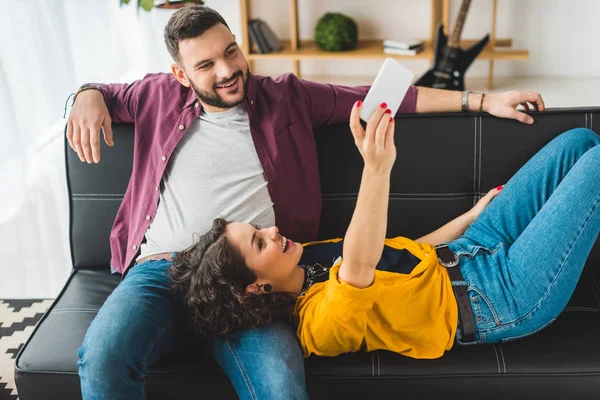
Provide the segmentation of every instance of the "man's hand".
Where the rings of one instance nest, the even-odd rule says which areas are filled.
[[[108,109],[105,104],[103,96],[101,92],[97,90],[87,90],[81,92],[77,97],[68,118],[67,133],[67,138],[72,149],[76,151],[82,162],[86,161],[90,164],[100,162],[100,127],[103,131],[105,141],[109,146],[113,146],[111,120]]]
[[[540,94],[535,92],[529,92],[509,91],[507,92],[486,94],[483,104],[483,111],[487,112],[492,115],[503,118],[515,119],[523,123],[532,124],[534,121],[532,117],[523,112],[515,110],[521,104],[527,112],[531,111],[529,104],[530,102],[536,111],[545,111],[545,104]]]

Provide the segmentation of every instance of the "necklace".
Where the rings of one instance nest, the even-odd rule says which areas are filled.
[[[315,282],[315,279],[328,273],[331,267],[326,267],[318,263],[313,264],[315,265],[301,265],[299,266],[305,270],[305,279],[301,291],[300,296],[305,294]]]

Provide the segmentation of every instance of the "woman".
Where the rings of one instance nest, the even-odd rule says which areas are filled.
[[[503,342],[530,335],[551,324],[569,301],[600,229],[600,165],[600,136],[587,129],[573,129],[558,136],[544,147],[513,176],[501,193],[496,189],[487,194],[472,210],[431,234],[416,240],[400,237],[385,240],[391,168],[395,162],[394,122],[386,108],[375,110],[364,131],[359,120],[360,100],[352,109],[350,125],[356,144],[364,160],[363,174],[355,210],[344,240],[338,239],[301,245],[280,235],[276,227],[262,229],[252,225],[218,219],[198,243],[177,255],[172,270],[174,289],[180,292],[193,315],[192,324],[198,336],[226,335],[233,330],[258,326],[280,316],[293,316],[305,357],[313,354],[328,356],[361,350],[385,349],[416,358],[438,358],[456,342],[462,345]],[[450,274],[440,248],[438,244],[447,244],[458,264]],[[453,292],[453,285],[464,289],[468,296],[466,318]],[[450,280],[459,272],[460,279]],[[466,323],[474,323],[472,331]]]

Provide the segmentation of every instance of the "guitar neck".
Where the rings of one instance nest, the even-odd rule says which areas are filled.
[[[451,47],[458,48],[460,39],[462,32],[463,26],[472,0],[463,0],[462,2],[460,11],[455,23],[454,28],[450,37],[448,40],[448,46]]]

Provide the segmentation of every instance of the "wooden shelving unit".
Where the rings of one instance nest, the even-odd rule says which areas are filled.
[[[433,44],[435,40],[435,31],[439,22],[443,20],[446,31],[450,25],[449,16],[449,0],[432,0],[431,31],[429,40],[425,40],[425,50],[414,56],[396,55],[390,55],[383,52],[383,39],[359,40],[357,48],[353,50],[341,52],[328,52],[319,49],[313,41],[300,41],[298,31],[298,0],[291,0],[290,26],[291,32],[291,40],[283,41],[284,47],[282,51],[264,54],[251,53],[250,39],[248,31],[248,22],[250,18],[250,0],[240,0],[242,23],[242,36],[243,44],[242,48],[250,64],[250,68],[253,69],[253,60],[272,59],[287,59],[293,61],[293,71],[296,76],[301,77],[300,61],[308,59],[371,59],[391,57],[398,59],[427,59],[433,62],[434,54]],[[497,0],[493,0],[493,7],[492,24],[489,43],[477,58],[481,60],[490,60],[489,69],[488,86],[490,91],[493,87],[493,78],[494,60],[529,60],[529,51],[512,49],[512,39],[496,38]],[[476,40],[463,40],[460,47],[467,47],[473,44]]]

